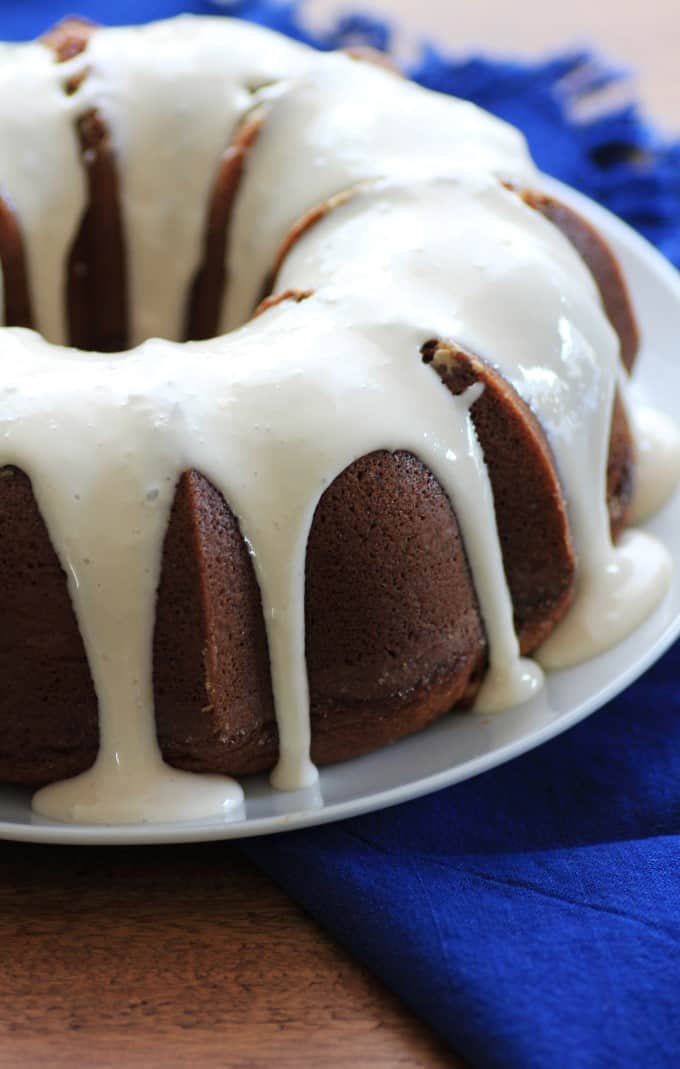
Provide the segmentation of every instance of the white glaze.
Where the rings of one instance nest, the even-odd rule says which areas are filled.
[[[132,28],[114,28],[93,35],[87,49],[70,67],[89,71],[73,101],[80,112],[96,106],[113,134],[113,147],[122,172],[121,202],[129,257],[130,334],[132,346],[154,335],[181,341],[188,287],[200,261],[206,208],[219,161],[227,149],[236,126],[253,104],[252,88],[292,74],[316,55],[279,35],[265,34],[246,22],[228,22],[220,18],[182,16],[176,19]]]
[[[64,75],[46,48],[38,44],[22,44],[0,48],[0,194],[14,210],[23,238],[37,327],[50,340],[60,344],[66,337],[63,287],[66,259],[85,204],[85,186],[74,123],[76,115],[72,100],[63,92]]]
[[[290,227],[309,209],[366,179],[432,177],[462,173],[492,174],[525,185],[536,181],[537,174],[520,132],[467,102],[427,91],[380,68],[335,54],[324,65],[291,82],[264,91],[261,96],[268,109],[264,125],[249,155],[245,180],[237,197],[230,234],[227,269],[233,277],[223,311],[222,330],[232,329],[251,315],[279,247]],[[271,180],[275,176],[277,195],[271,196]]]
[[[493,179],[463,175],[454,180],[384,182],[357,194],[308,231],[287,256],[277,284],[282,289],[314,289],[319,297],[330,288],[338,307],[359,321],[419,323],[422,332],[454,341],[497,366],[537,415],[547,433],[564,490],[579,566],[576,600],[565,623],[558,627],[540,653],[541,663],[552,668],[578,662],[619,640],[642,620],[666,590],[668,574],[666,551],[653,552],[651,539],[622,548],[612,546],[606,504],[606,476],[611,408],[619,373],[618,341],[602,310],[592,278],[574,249],[557,229]],[[492,650],[499,645],[493,621],[502,604],[498,586],[480,603]],[[463,529],[466,546],[477,540],[477,529]],[[486,568],[472,564],[478,590]]]
[[[664,414],[647,407],[640,406],[632,410],[632,419],[636,451],[636,467],[631,519],[634,523],[643,521],[657,511],[670,496],[680,479],[680,434],[676,425]]]
[[[537,656],[542,666],[547,669],[567,668],[606,650],[624,638],[640,624],[661,600],[667,591],[672,569],[670,554],[660,542],[645,532],[633,530],[624,533],[615,549],[610,550],[599,569],[579,576],[576,599],[568,613],[541,647]]]
[[[201,816],[239,804],[240,788],[227,779],[177,773],[163,765],[155,738],[151,662],[155,601],[166,523],[177,479],[189,467],[201,471],[228,499],[253,556],[267,630],[281,752],[272,783],[287,790],[313,784],[304,644],[304,566],[308,532],[319,497],[334,478],[358,457],[379,449],[408,449],[429,466],[452,502],[461,528],[489,641],[490,668],[477,703],[486,712],[523,700],[541,683],[538,666],[520,658],[496,530],[491,487],[468,410],[480,387],[454,398],[420,357],[420,346],[434,336],[457,342],[497,366],[534,410],[547,432],[564,488],[579,561],[577,604],[540,653],[545,664],[589,656],[631,630],[665,590],[668,559],[647,536],[629,536],[617,550],[610,545],[604,494],[611,404],[619,374],[618,347],[589,273],[562,234],[497,182],[499,177],[531,182],[536,176],[519,134],[467,104],[437,96],[343,57],[324,57],[242,22],[185,18],[144,28],[98,32],[84,55],[65,67],[89,72],[63,113],[61,99],[45,104],[54,132],[67,114],[97,107],[110,125],[121,172],[136,342],[155,333],[180,337],[186,291],[198,263],[208,192],[228,139],[251,107],[265,103],[268,113],[238,195],[227,268],[238,273],[223,320],[235,327],[249,315],[287,226],[330,194],[360,184],[362,189],[306,233],[287,255],[275,287],[316,291],[306,302],[282,304],[228,336],[184,346],[156,339],[112,357],[55,348],[31,332],[5,329],[0,337],[0,461],[26,470],[66,574],[100,704],[101,748],[94,768],[75,780],[45,788],[34,800],[39,813],[60,819],[111,822]],[[42,207],[27,202],[20,220],[27,233],[38,233]],[[53,308],[64,277],[55,271],[44,307]],[[33,278],[41,325],[45,322],[42,292]],[[70,242],[61,235],[60,265]]]

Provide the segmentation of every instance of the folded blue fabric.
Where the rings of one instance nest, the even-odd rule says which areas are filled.
[[[626,694],[562,737],[501,768],[421,800],[342,823],[245,843],[245,852],[358,957],[374,971],[478,1069],[615,1069],[632,1066],[673,1069],[680,1065],[680,741],[680,649],[676,649]]]
[[[626,1066],[666,1069],[680,1065],[680,752],[680,647],[676,647],[639,683],[605,709],[560,738],[502,768],[419,801],[337,825],[244,843],[242,849],[479,1069],[608,1069]],[[619,76],[592,56],[579,51],[533,65],[478,58],[462,61],[425,46],[410,74],[427,86],[469,98],[523,128],[539,165],[619,213],[680,265],[680,146],[663,142],[630,105],[586,123],[573,119],[576,103]],[[326,49],[358,42],[389,48],[389,26],[365,16],[347,16],[322,37],[309,34],[293,5],[257,0],[218,5],[202,0],[81,0],[63,5],[48,0],[0,9],[0,38],[29,38],[71,10],[108,23],[140,22],[186,10],[215,13],[218,9],[261,22]]]

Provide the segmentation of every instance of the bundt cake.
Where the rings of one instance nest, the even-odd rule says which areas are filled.
[[[638,349],[635,318],[615,256],[586,220],[544,193],[520,133],[467,103],[426,91],[375,64],[313,50],[238,20],[184,16],[142,27],[102,29],[71,19],[36,42],[0,50],[0,238],[5,326],[0,332],[0,781],[39,787],[34,808],[56,819],[102,822],[173,819],[217,813],[241,796],[231,777],[273,768],[273,785],[292,790],[314,782],[316,764],[351,758],[415,732],[456,706],[495,710],[526,699],[541,683],[532,650],[546,666],[574,663],[617,641],[647,614],[666,588],[667,552],[648,536],[626,531],[635,472],[624,380]]]

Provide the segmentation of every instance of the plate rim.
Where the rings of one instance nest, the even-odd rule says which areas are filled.
[[[346,819],[407,802],[482,774],[540,746],[579,723],[628,687],[666,651],[680,634],[679,612],[632,663],[608,682],[598,686],[575,706],[547,723],[497,747],[410,782],[343,800],[282,814],[220,822],[214,820],[192,821],[162,824],[104,825],[62,824],[37,818],[24,821],[0,821],[0,840],[19,841],[56,845],[154,845],[235,839],[277,834]],[[656,284],[672,292],[680,305],[680,275],[657,249],[619,218],[583,194],[556,179],[543,175],[539,186],[546,192],[554,194],[579,210],[617,246],[625,248],[636,258]],[[18,795],[31,794],[25,789],[6,787]],[[417,743],[418,735],[410,737]]]

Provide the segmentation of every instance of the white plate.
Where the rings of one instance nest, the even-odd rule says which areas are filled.
[[[272,791],[265,776],[253,777],[245,782],[245,808],[234,819],[151,825],[101,827],[57,824],[35,816],[30,810],[30,792],[0,787],[0,837],[40,842],[94,844],[160,843],[223,839],[277,832],[332,821],[399,803],[479,774],[533,748],[577,723],[625,688],[662,654],[680,632],[680,576],[676,573],[669,594],[652,616],[633,634],[615,648],[583,665],[549,675],[543,692],[525,705],[488,718],[470,713],[451,714],[418,735],[368,756],[322,770],[317,788],[289,794]],[[680,361],[676,358],[680,331],[680,277],[654,249],[613,216],[580,195],[552,180],[545,180],[545,186],[589,217],[607,236],[619,256],[632,291],[644,339],[637,376],[636,397],[677,417],[680,392]],[[680,561],[680,493],[646,526],[666,543],[676,561]]]

